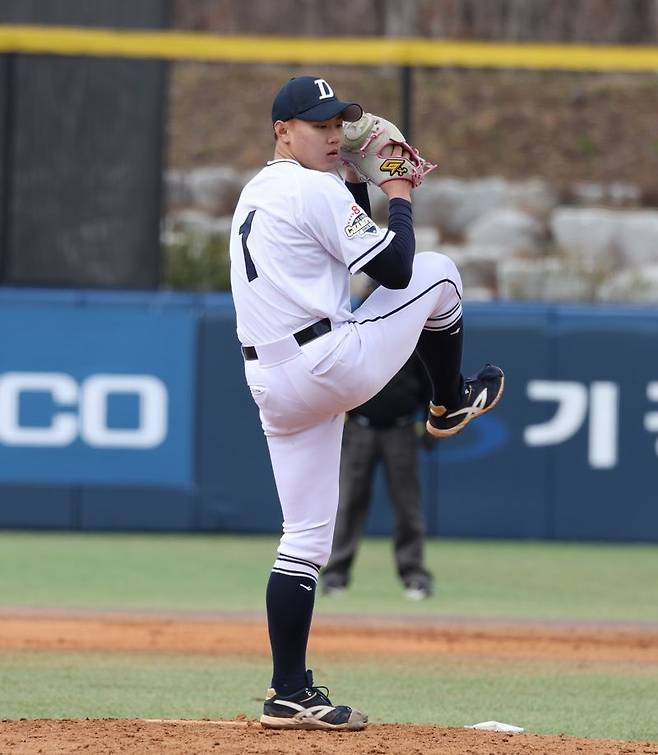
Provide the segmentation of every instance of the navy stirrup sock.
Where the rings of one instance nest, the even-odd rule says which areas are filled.
[[[273,661],[272,687],[281,695],[286,696],[298,691],[306,685],[306,651],[314,604],[316,581],[305,574],[286,574],[271,572],[266,593],[268,625]]]
[[[433,393],[432,398],[432,403],[452,408],[459,406],[463,389],[463,378],[461,374],[461,369],[463,346],[463,319],[461,316],[458,321],[447,330],[438,331],[422,330],[416,349],[416,352],[422,362],[431,381]]]

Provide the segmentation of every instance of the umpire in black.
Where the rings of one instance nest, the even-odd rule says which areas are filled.
[[[347,414],[343,438],[340,474],[340,496],[331,556],[321,578],[323,594],[335,594],[344,590],[350,582],[350,574],[370,503],[372,482],[378,461],[383,462],[395,516],[394,539],[394,552],[397,570],[405,589],[405,595],[412,599],[426,598],[432,594],[432,575],[423,564],[424,522],[421,506],[417,459],[419,438],[416,429],[419,408],[425,411],[430,397],[431,387],[423,366],[416,355],[412,354],[411,358],[382,390],[371,399]],[[424,432],[421,437],[434,440]]]

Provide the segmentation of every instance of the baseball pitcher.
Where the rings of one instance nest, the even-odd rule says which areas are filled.
[[[283,533],[267,587],[266,604],[274,671],[260,723],[267,728],[357,730],[365,728],[368,716],[348,706],[331,704],[326,688],[316,686],[305,660],[318,574],[330,556],[338,499],[340,450],[345,412],[367,401],[384,387],[416,350],[431,380],[433,396],[428,408],[427,431],[441,439],[455,434],[477,417],[495,407],[504,390],[502,369],[487,363],[475,376],[464,380],[461,373],[463,333],[461,276],[452,261],[441,253],[429,252],[416,255],[410,195],[435,166],[422,158],[390,121],[363,111],[359,104],[341,101],[325,78],[305,75],[288,81],[273,98],[272,114],[275,143],[273,159],[244,187],[236,208],[231,231],[231,283],[247,383],[260,413],[283,515]],[[382,284],[357,310],[350,311],[349,276],[362,271]],[[367,183],[375,184],[389,198],[388,227],[380,227],[371,219]]]

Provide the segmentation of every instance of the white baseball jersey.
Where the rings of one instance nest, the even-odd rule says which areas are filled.
[[[405,289],[378,288],[353,314],[350,306],[348,273],[355,273],[390,244],[395,234],[377,226],[366,214],[337,175],[306,169],[294,160],[269,162],[244,188],[235,211],[230,242],[232,294],[236,310],[238,339],[246,346],[256,346],[257,357],[244,360],[245,375],[266,436],[284,519],[280,551],[286,557],[274,569],[290,569],[290,557],[315,566],[312,578],[330,556],[337,505],[343,413],[369,399],[382,388],[409,358],[424,327],[449,326],[461,317],[461,282],[455,265],[444,255],[433,253],[416,254],[411,281]],[[325,317],[332,321],[332,330],[301,345],[292,334]]]
[[[379,228],[357,203],[338,175],[304,168],[293,159],[270,161],[243,189],[234,214],[230,243],[232,293],[237,316],[237,334],[242,345],[259,345],[274,342],[300,330],[317,320],[328,318],[334,323],[346,322],[351,314],[348,270],[353,275],[389,245],[395,232]]]

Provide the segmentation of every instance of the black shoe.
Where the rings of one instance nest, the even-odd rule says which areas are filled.
[[[426,572],[418,572],[418,573],[406,575],[403,579],[404,585],[404,596],[411,600],[422,600],[431,597],[433,593],[433,581],[431,575]]]
[[[472,420],[491,410],[499,402],[504,390],[504,373],[499,367],[487,363],[475,376],[469,378],[464,381],[464,392],[460,406],[448,410],[445,406],[437,406],[430,402],[428,419],[426,425],[427,432],[438,438],[449,437],[458,433]]]
[[[342,594],[346,591],[348,582],[347,577],[341,574],[330,572],[321,575],[321,591],[323,595],[330,596],[337,596]]]
[[[368,721],[368,716],[347,706],[333,706],[328,697],[328,689],[324,687],[314,687],[312,673],[309,669],[306,673],[307,686],[290,696],[279,696],[273,688],[268,690],[260,722],[264,728],[287,729],[304,729],[349,730],[355,731],[364,729]]]

